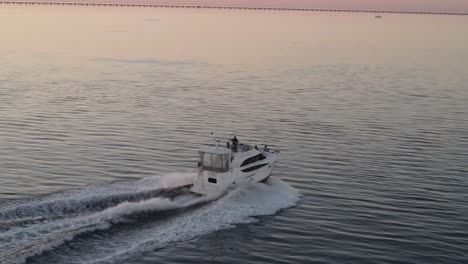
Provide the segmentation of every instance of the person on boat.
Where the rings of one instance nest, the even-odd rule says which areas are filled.
[[[256,144],[254,148],[256,149],[254,150],[258,150],[258,146]]]
[[[233,144],[233,151],[236,152],[237,152],[239,142],[236,136],[234,136],[232,140],[231,138],[231,140]]]
[[[227,141],[226,148],[230,149],[230,143],[228,142]]]
[[[268,149],[267,145],[265,145],[263,151],[265,152],[269,152],[269,147]]]

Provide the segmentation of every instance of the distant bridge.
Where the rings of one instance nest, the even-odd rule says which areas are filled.
[[[413,11],[400,11],[378,10],[357,10],[335,9],[325,9],[303,8],[293,8],[271,7],[253,7],[231,6],[220,6],[198,5],[184,5],[152,4],[142,4],[120,3],[98,3],[76,2],[59,2],[37,1],[0,1],[0,5],[36,5],[59,6],[80,6],[103,7],[124,7],[157,8],[180,8],[203,9],[219,9],[238,10],[242,10],[287,11],[319,12],[330,12],[353,13],[367,13],[390,14],[406,14],[429,15],[447,15],[468,16],[468,13],[448,12],[435,12]]]

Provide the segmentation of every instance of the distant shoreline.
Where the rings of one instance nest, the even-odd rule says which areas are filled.
[[[296,8],[266,7],[253,7],[231,6],[219,6],[197,5],[169,5],[147,4],[113,3],[99,3],[77,2],[59,2],[37,1],[0,1],[0,5],[44,5],[67,6],[88,6],[111,7],[135,7],[158,8],[180,8],[203,9],[219,9],[238,10],[242,10],[287,11],[316,12],[329,12],[352,13],[394,14],[406,14],[429,15],[441,15],[464,16],[468,16],[468,13],[446,12],[415,11],[401,11],[379,10],[364,10],[342,9],[332,9],[310,8]]]

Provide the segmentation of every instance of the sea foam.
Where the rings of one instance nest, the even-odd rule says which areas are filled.
[[[0,235],[0,241],[5,242],[0,245],[0,261],[8,263],[24,263],[28,258],[39,259],[46,257],[55,263],[68,263],[70,254],[74,251],[72,255],[77,256],[74,262],[113,263],[123,261],[138,254],[192,239],[198,236],[226,228],[233,228],[236,224],[256,222],[254,216],[271,215],[282,209],[294,206],[300,198],[299,193],[285,182],[272,178],[267,184],[257,183],[239,187],[221,197],[201,197],[185,192],[172,198],[166,197],[152,197],[130,201],[121,200],[99,211],[93,210],[78,210],[78,213],[57,218],[57,213],[62,213],[61,208],[53,211],[54,218],[47,219],[47,214],[40,221],[18,225],[13,225]],[[174,174],[157,179],[148,178],[132,183],[135,194],[154,188],[159,191],[185,185],[193,181],[193,174]],[[143,214],[155,215],[170,210],[181,210],[164,219],[154,222],[136,224],[132,232],[119,232],[120,224],[125,223],[136,216]],[[106,241],[84,237],[76,238],[81,234],[107,229],[115,227],[112,234]],[[105,195],[121,195],[130,189],[110,184],[105,192],[93,197],[103,200]],[[44,203],[57,202],[57,207],[63,206],[63,202],[56,198],[46,201],[47,199],[29,204],[31,211]],[[67,241],[72,244],[76,242],[79,246],[62,249],[58,253],[50,254],[45,253],[52,251]],[[68,196],[79,202],[80,194],[89,193],[85,190]],[[83,195],[86,200],[94,196]],[[10,217],[9,222],[19,220]]]

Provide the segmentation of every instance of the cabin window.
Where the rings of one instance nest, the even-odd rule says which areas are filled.
[[[229,154],[220,154],[208,153],[200,152],[200,162],[203,167],[203,170],[217,172],[225,172],[229,171],[230,160],[229,159]]]
[[[208,178],[208,182],[216,184],[217,183],[217,179],[213,178]]]
[[[263,154],[258,154],[258,155],[251,157],[245,160],[241,165],[241,167],[246,166],[246,165],[254,163],[258,161],[263,160],[266,158]]]
[[[250,172],[258,169],[263,167],[267,165],[266,163],[264,164],[256,165],[242,170],[242,172]]]

